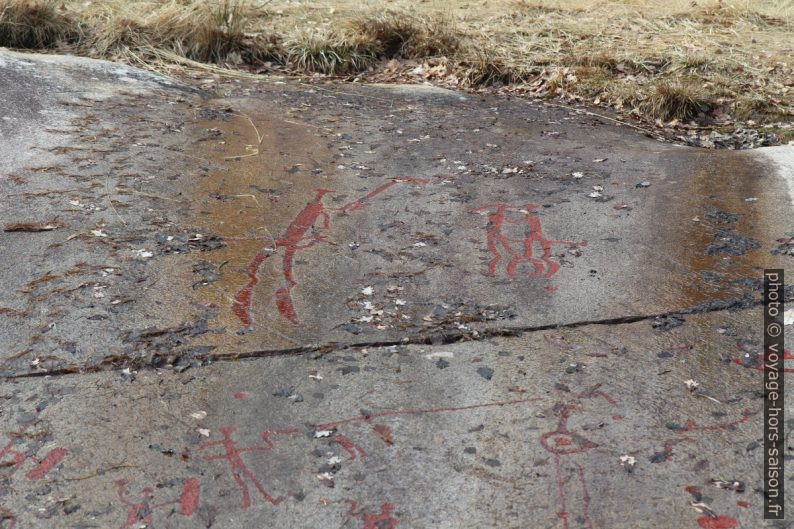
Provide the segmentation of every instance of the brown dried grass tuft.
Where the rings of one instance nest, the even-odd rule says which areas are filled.
[[[46,49],[55,48],[60,45],[78,40],[82,31],[77,21],[63,12],[59,7],[59,3],[54,0],[0,0],[0,46],[28,49]]]

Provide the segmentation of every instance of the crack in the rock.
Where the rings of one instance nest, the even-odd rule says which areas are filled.
[[[763,304],[763,300],[747,296],[740,298],[710,301],[693,307],[658,313],[626,316],[593,320],[585,320],[559,324],[555,323],[539,325],[474,329],[415,333],[397,340],[370,341],[346,343],[330,342],[323,344],[310,344],[291,348],[249,351],[237,353],[208,353],[204,358],[196,358],[208,365],[214,362],[230,362],[249,359],[317,353],[321,355],[336,351],[364,348],[368,348],[413,345],[444,345],[468,341],[478,341],[498,337],[516,337],[529,333],[549,330],[570,329],[591,325],[622,325],[668,317],[726,311],[736,311],[749,309]],[[164,360],[172,355],[156,353],[147,359],[131,359],[117,355],[106,357],[96,364],[82,367],[72,366],[52,370],[18,374],[0,377],[4,379],[34,378],[103,372],[126,368],[137,370],[164,366],[156,360]],[[785,301],[794,301],[794,292],[790,291],[785,294]]]

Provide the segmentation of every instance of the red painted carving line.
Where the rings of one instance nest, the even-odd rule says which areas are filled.
[[[676,431],[679,433],[684,433],[692,431],[702,431],[725,430],[736,426],[749,420],[754,413],[750,409],[745,409],[742,413],[742,418],[730,422],[712,425],[702,426],[691,420],[688,421],[683,428]]]
[[[46,455],[38,464],[36,468],[28,472],[26,476],[32,480],[36,480],[41,479],[56,465],[65,457],[68,452],[65,448],[55,448]]]
[[[189,516],[195,513],[198,508],[200,489],[200,483],[198,478],[189,478],[184,483],[179,499],[158,504],[152,504],[151,500],[154,495],[154,488],[149,486],[142,488],[142,495],[139,501],[130,500],[126,494],[127,481],[123,479],[118,480],[114,482],[119,500],[124,505],[128,507],[126,520],[120,529],[137,528],[143,526],[149,529],[154,529],[153,518],[155,509],[173,505],[180,505],[179,515]]]
[[[534,269],[529,277],[542,277],[549,280],[558,272],[560,265],[552,259],[552,245],[587,246],[587,241],[576,242],[546,239],[543,233],[540,219],[529,212],[542,207],[537,204],[527,204],[520,206],[514,206],[504,203],[483,206],[472,211],[472,213],[489,213],[486,231],[488,248],[493,257],[489,263],[488,275],[496,275],[496,267],[503,259],[502,251],[510,257],[506,269],[507,277],[515,276],[517,266],[522,262],[526,262],[532,265]],[[526,224],[526,232],[523,239],[512,239],[506,236],[502,230],[505,224]],[[507,211],[518,211],[524,215],[517,220],[507,220]],[[534,248],[536,244],[540,246],[542,253],[540,258],[534,257]],[[520,250],[515,247],[521,243]]]
[[[684,427],[675,431],[680,434],[696,431],[709,431],[729,429],[747,421],[753,413],[749,409],[745,409],[741,418],[731,422],[705,426],[701,426],[691,420],[686,423]],[[672,460],[674,454],[673,447],[679,443],[692,439],[685,437],[675,440],[667,440],[663,445],[663,451],[666,461]],[[687,489],[690,493],[692,492]]]
[[[703,515],[697,519],[698,525],[704,529],[733,529],[738,527],[738,521],[734,518],[727,516],[719,515],[715,518],[708,515]]]
[[[37,466],[26,474],[26,477],[31,480],[36,480],[41,479],[68,454],[68,450],[61,448],[55,448],[48,453],[43,459],[37,462]],[[6,456],[10,455],[13,459],[8,465],[18,468],[22,466],[27,459],[36,460],[34,454],[25,452],[21,452],[13,448],[17,441],[12,436],[8,436],[12,439],[0,451],[0,464]],[[24,427],[15,434],[20,435],[26,431],[28,427]]]
[[[697,519],[698,525],[704,529],[733,529],[738,527],[738,521],[734,518],[728,516],[718,515],[709,510]],[[692,485],[685,487],[685,489],[693,498],[692,506],[696,506],[703,501],[702,488]],[[699,512],[704,512],[702,508],[698,508]]]
[[[413,185],[425,185],[429,183],[430,180],[406,176],[405,176],[392,179],[391,181],[380,186],[366,195],[340,208],[332,209],[332,211],[354,211],[362,209],[366,207],[363,202],[370,199],[379,194],[385,191],[391,187],[399,183],[403,183],[407,182]]]
[[[274,505],[279,505],[287,496],[273,497],[258,480],[243,459],[242,453],[256,451],[268,451],[276,447],[271,438],[274,435],[300,435],[303,431],[298,428],[286,428],[264,431],[261,435],[264,445],[240,448],[232,437],[236,430],[232,425],[218,428],[224,439],[206,442],[200,445],[198,450],[203,450],[217,446],[223,447],[224,453],[220,455],[204,456],[206,461],[223,460],[229,464],[232,474],[242,493],[242,508],[248,508],[251,504],[250,492],[246,480],[258,490],[265,500]],[[317,426],[318,430],[358,422],[370,422],[376,418],[395,416],[453,412],[508,405],[515,405],[540,400],[539,398],[523,399],[493,402],[457,407],[445,407],[426,409],[406,409],[386,411],[365,416],[363,415],[331,422]],[[364,513],[365,528],[370,521],[374,529],[382,526],[382,522],[387,521],[391,524],[384,527],[396,527],[396,520],[390,518],[390,513],[394,506],[390,504],[384,504],[381,514],[375,515]],[[333,441],[339,443],[348,453],[351,459],[365,458],[365,452],[344,435],[335,435]],[[147,489],[144,489],[144,503],[133,503],[122,499],[130,508],[128,512],[128,520],[137,519],[148,509]],[[186,501],[193,497],[189,489],[182,494]],[[123,529],[130,526],[125,525]]]
[[[766,371],[766,362],[765,353],[758,354],[759,365],[746,365],[743,360],[738,358],[733,360],[735,363],[744,367],[760,371]],[[794,355],[791,354],[789,349],[784,349],[783,357],[783,361],[788,360],[794,360]],[[784,366],[783,372],[788,373],[794,373],[794,368],[785,368]]]
[[[301,210],[287,228],[283,236],[274,240],[274,247],[263,248],[253,259],[246,270],[249,280],[235,296],[234,300],[233,311],[245,326],[249,326],[253,323],[250,313],[254,288],[259,282],[258,272],[267,257],[279,248],[284,248],[284,255],[282,261],[282,271],[286,284],[276,291],[276,306],[280,313],[296,326],[300,324],[292,302],[291,291],[298,284],[293,275],[293,267],[295,256],[299,250],[304,250],[326,240],[325,235],[309,235],[309,231],[314,229],[317,221],[322,218],[321,230],[330,229],[330,212],[343,212],[360,210],[366,207],[364,202],[385,191],[396,184],[406,182],[416,185],[426,184],[428,180],[406,177],[393,179],[360,198],[339,208],[326,208],[322,201],[324,196],[334,190],[318,188],[314,199]]]
[[[356,459],[356,451],[363,460],[366,456],[365,452],[357,445],[353,443],[350,439],[343,435],[336,435],[334,438],[335,441],[343,447],[348,453],[351,459],[352,460]]]
[[[200,484],[198,478],[190,478],[184,483],[182,493],[179,500],[180,510],[180,514],[184,516],[189,516],[196,512],[199,506]]]
[[[218,429],[224,436],[222,440],[208,442],[199,446],[199,451],[216,446],[222,446],[226,452],[222,455],[212,456],[205,456],[204,459],[208,461],[217,460],[222,460],[229,463],[232,475],[240,489],[243,497],[242,508],[247,509],[251,504],[250,493],[244,477],[258,490],[265,500],[274,505],[279,505],[286,497],[272,497],[261,484],[242,458],[242,454],[246,452],[272,450],[273,444],[268,439],[270,432],[263,433],[263,439],[266,443],[265,447],[256,446],[252,447],[238,448],[236,442],[231,438],[236,428],[229,426]],[[288,431],[292,434],[292,428]]]
[[[564,526],[567,529],[569,528],[568,518],[569,514],[566,503],[567,499],[564,488],[564,484],[561,478],[562,472],[560,461],[560,456],[558,453],[554,453],[555,471],[556,481],[558,492],[558,496],[560,503],[560,510],[557,512],[557,516],[563,520]]]
[[[666,461],[671,461],[674,454],[673,447],[678,444],[692,439],[686,438],[683,438],[675,440],[668,440],[664,442],[663,447],[663,451]]]
[[[385,411],[368,415],[361,415],[356,417],[334,421],[316,426],[320,429],[326,429],[345,424],[357,422],[370,422],[374,419],[384,417],[406,415],[415,415],[437,413],[453,412],[469,410],[481,408],[494,407],[519,404],[540,400],[538,397],[524,399],[501,401],[457,407],[446,407],[426,409],[406,409]]]
[[[561,460],[563,456],[569,457],[599,447],[596,443],[575,432],[569,431],[568,422],[571,415],[583,407],[575,404],[568,404],[562,408],[556,430],[542,434],[540,441],[541,447],[555,455],[555,479],[557,486],[560,508],[556,515],[563,520],[564,529],[570,529],[569,519],[570,515]],[[583,467],[579,462],[571,458],[570,460],[575,469],[582,496],[581,509],[581,516],[587,528],[592,529],[593,524],[589,514],[591,500]],[[594,398],[602,398],[612,406],[617,404],[614,398],[607,393],[599,389],[601,385],[597,385],[577,395],[577,399]]]
[[[9,439],[8,443],[0,450],[0,465],[9,467],[13,467],[12,474],[21,467],[27,459],[35,460],[34,454],[17,450],[13,446],[18,442],[14,435],[8,433]],[[51,451],[41,460],[37,462],[37,466],[26,474],[26,477],[31,480],[37,480],[42,478],[51,471],[53,467],[59,463],[68,452],[65,448],[56,448]],[[0,506],[0,529],[13,529],[16,525],[16,518],[13,513]],[[13,433],[17,436],[21,436],[29,427],[25,426],[19,431]],[[10,461],[4,460],[10,456]]]
[[[16,444],[16,440],[12,438],[4,447],[0,452],[0,464],[7,455],[11,455],[13,462],[9,465],[16,467],[20,467],[30,455],[26,453],[20,452],[13,448],[14,444]],[[24,428],[23,430],[18,433],[24,433]]]
[[[348,515],[355,518],[363,517],[364,526],[363,529],[395,529],[398,524],[398,520],[392,517],[391,513],[395,509],[395,505],[391,503],[382,503],[380,514],[371,514],[366,511],[361,512],[357,512],[357,502],[353,500],[345,500],[349,504]]]

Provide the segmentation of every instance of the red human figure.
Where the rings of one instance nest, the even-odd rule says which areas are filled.
[[[232,475],[240,488],[243,497],[242,506],[246,510],[251,504],[250,494],[245,478],[258,490],[265,500],[274,505],[279,505],[286,497],[273,497],[261,484],[242,458],[242,453],[256,451],[267,451],[272,449],[273,443],[268,440],[268,435],[263,435],[266,446],[259,446],[239,448],[231,436],[237,430],[229,425],[218,430],[223,434],[223,440],[211,441],[200,445],[198,449],[203,450],[215,446],[222,446],[226,452],[221,455],[203,457],[206,461],[219,460],[226,461],[230,466]]]
[[[284,248],[284,256],[282,260],[282,273],[286,284],[276,291],[276,305],[279,312],[293,324],[299,325],[298,317],[294,308],[291,293],[297,282],[293,274],[293,266],[297,252],[311,247],[328,239],[325,235],[309,235],[310,230],[318,229],[315,225],[319,220],[322,225],[318,228],[327,231],[330,227],[330,212],[345,212],[356,211],[366,208],[365,201],[387,190],[396,184],[406,182],[416,185],[426,184],[426,180],[409,177],[401,177],[392,179],[364,196],[338,208],[326,208],[322,201],[324,196],[334,190],[318,188],[314,199],[301,210],[286,229],[284,235],[275,239],[273,247],[263,248],[253,259],[246,270],[249,280],[235,296],[234,300],[233,311],[245,326],[253,325],[250,310],[252,303],[253,290],[259,281],[258,273],[261,266],[269,256],[280,248]]]
[[[527,204],[520,206],[513,206],[503,203],[483,206],[472,211],[474,213],[489,213],[486,229],[488,249],[493,257],[489,263],[488,275],[496,275],[496,268],[503,259],[504,252],[510,257],[506,267],[507,277],[515,276],[517,266],[524,261],[534,266],[530,277],[542,277],[549,280],[558,272],[560,265],[552,260],[552,245],[587,246],[587,241],[577,242],[547,239],[543,234],[540,219],[530,213],[542,206],[535,204]],[[525,233],[523,239],[513,239],[504,234],[503,229],[506,224],[526,224]],[[515,220],[508,219],[507,211],[518,211],[523,215]],[[539,259],[534,256],[534,247],[537,243],[543,251]],[[520,250],[516,248],[517,243],[521,245]]]
[[[237,293],[234,299],[234,312],[245,325],[251,325],[250,309],[252,301],[253,289],[259,281],[258,272],[262,264],[272,251],[278,248],[284,248],[285,252],[282,263],[282,271],[287,284],[276,292],[276,301],[279,312],[294,324],[299,324],[291,299],[291,289],[297,284],[292,273],[294,258],[298,250],[308,248],[326,238],[320,235],[311,237],[305,244],[299,244],[307,239],[307,232],[312,229],[318,218],[322,218],[322,229],[328,229],[330,220],[322,202],[323,196],[334,191],[326,189],[318,188],[314,200],[306,204],[287,228],[283,236],[275,239],[275,248],[263,248],[255,257],[249,265],[247,272],[249,279],[248,283]]]
[[[200,486],[198,478],[191,478],[184,481],[182,492],[178,499],[158,504],[152,504],[152,499],[154,495],[154,488],[150,486],[142,487],[141,492],[141,499],[136,501],[129,498],[126,493],[127,481],[123,479],[118,480],[114,482],[120,502],[127,507],[127,517],[120,529],[138,528],[142,523],[148,529],[153,529],[154,510],[172,505],[180,505],[179,515],[189,516],[196,512],[198,507]]]
[[[594,527],[589,515],[590,497],[583,466],[572,456],[589,451],[599,445],[580,434],[569,430],[568,421],[574,413],[583,409],[579,404],[568,404],[562,408],[556,430],[542,434],[540,442],[543,448],[554,455],[555,475],[560,503],[560,508],[556,515],[562,519],[564,528],[569,529],[570,510],[574,502],[568,502],[568,495],[562,462],[563,456],[574,468],[574,474],[579,484],[581,515],[586,527],[590,529]],[[601,397],[612,407],[616,404],[615,400],[608,394],[598,389],[598,385],[587,391],[581,393],[577,396],[577,400]]]
[[[506,204],[493,204],[473,210],[473,213],[483,213],[492,210],[489,215],[486,228],[488,248],[493,257],[489,263],[489,268],[488,275],[492,276],[496,275],[496,267],[503,259],[502,255],[499,251],[499,244],[511,257],[507,267],[507,275],[513,277],[515,268],[521,260],[521,256],[512,246],[513,241],[505,236],[502,232],[502,228],[506,220],[506,210],[511,207]]]
[[[542,207],[537,204],[526,204],[518,209],[520,212],[526,212],[522,220],[528,225],[529,231],[524,240],[524,257],[535,265],[535,271],[531,276],[549,279],[555,275],[561,266],[551,259],[552,245],[579,246],[587,246],[587,241],[577,242],[547,239],[543,236],[540,219],[529,212]],[[546,274],[543,274],[543,264],[539,263],[533,256],[533,246],[535,243],[539,244],[543,251],[541,259],[548,267]]]

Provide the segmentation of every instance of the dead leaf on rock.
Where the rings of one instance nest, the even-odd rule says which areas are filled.
[[[56,220],[52,220],[46,223],[34,222],[21,222],[6,224],[4,228],[4,232],[37,232],[50,231],[62,227],[62,224]]]
[[[391,428],[385,424],[376,424],[373,428],[376,434],[388,445],[392,445],[393,441],[391,432]]]

